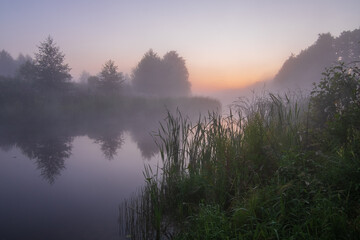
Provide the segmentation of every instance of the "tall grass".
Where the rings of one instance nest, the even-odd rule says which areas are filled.
[[[125,231],[131,239],[321,239],[355,239],[360,236],[360,202],[355,200],[359,196],[360,182],[354,176],[350,181],[358,187],[348,186],[344,183],[333,183],[328,181],[336,177],[339,181],[348,179],[340,174],[355,174],[360,172],[359,156],[354,155],[352,161],[346,161],[340,148],[337,152],[326,152],[322,142],[318,142],[310,120],[309,99],[298,100],[294,96],[269,94],[268,97],[257,97],[253,102],[239,101],[229,116],[223,117],[216,113],[211,113],[194,124],[179,113],[175,115],[168,114],[165,124],[161,125],[156,138],[161,155],[162,162],[156,169],[146,166],[144,172],[146,184],[136,198],[125,201],[121,208],[124,212],[126,227]],[[341,170],[340,166],[345,162],[349,163],[347,170]]]

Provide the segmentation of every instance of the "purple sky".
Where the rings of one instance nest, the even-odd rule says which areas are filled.
[[[296,53],[312,44],[317,38],[319,33],[329,32],[335,36],[346,30],[352,30],[360,27],[360,0],[327,1],[323,0],[311,1],[280,0],[268,1],[218,1],[195,1],[185,0],[179,1],[135,0],[24,0],[0,0],[0,50],[4,49],[16,57],[20,52],[32,56],[37,50],[37,45],[50,34],[66,56],[66,62],[71,66],[73,78],[77,78],[83,70],[97,74],[107,59],[113,59],[119,67],[119,70],[130,74],[145,52],[151,48],[161,56],[171,50],[175,50],[186,59],[194,92],[195,91],[241,87],[252,82],[272,77],[291,53]]]

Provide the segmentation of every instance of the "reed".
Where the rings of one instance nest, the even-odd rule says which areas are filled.
[[[179,113],[173,115],[169,113],[155,137],[160,153],[162,162],[154,169],[145,165],[144,172],[146,184],[137,197],[126,201],[122,207],[127,234],[133,239],[296,239],[356,239],[360,234],[360,205],[355,199],[360,196],[359,192],[360,180],[355,176],[359,171],[359,156],[353,154],[350,162],[346,160],[349,153],[344,147],[342,152],[324,152],[327,148],[313,129],[310,121],[309,98],[297,98],[293,95],[278,96],[270,93],[267,97],[259,97],[251,102],[241,100],[226,118],[216,113],[211,113],[194,123]],[[354,185],[348,187],[340,181],[349,179]],[[351,174],[352,178],[340,177],[340,173]],[[352,141],[359,141],[359,130],[354,137]],[[336,176],[338,181],[328,182]],[[341,166],[346,166],[346,170],[341,170]]]

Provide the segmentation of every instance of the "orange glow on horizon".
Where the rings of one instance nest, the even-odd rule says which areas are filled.
[[[230,69],[210,68],[206,69],[202,69],[196,68],[189,69],[190,76],[189,77],[191,84],[192,90],[193,92],[202,91],[213,91],[229,89],[233,89],[245,87],[254,83],[265,80],[269,80],[273,78],[277,72],[280,66],[276,65],[277,66],[265,66],[267,67],[250,66],[245,69],[244,68]]]
[[[225,62],[221,65],[218,63],[188,62],[187,66],[189,73],[189,80],[191,83],[191,88],[192,92],[209,92],[222,90],[242,88],[257,82],[272,79],[282,65],[281,61],[271,64],[261,63],[257,63],[253,62],[235,64],[231,62]],[[125,61],[121,59],[115,59],[120,71],[130,76],[134,65],[136,67],[136,60],[128,61],[130,60]],[[83,69],[87,71],[92,75],[97,75],[101,70],[104,59],[100,63],[97,59],[92,61],[89,61]],[[68,62],[77,69],[82,69],[81,64],[78,64],[79,61]],[[81,74],[81,70],[80,72],[72,72],[75,79]],[[79,60],[77,57],[75,60]]]

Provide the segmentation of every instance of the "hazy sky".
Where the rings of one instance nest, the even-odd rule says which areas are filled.
[[[234,1],[228,0],[184,0],[178,1],[170,0],[24,0],[0,0],[0,50],[5,49],[15,57],[21,52],[32,56],[40,42],[50,34],[66,56],[66,62],[71,66],[73,78],[77,78],[83,70],[97,74],[107,59],[113,59],[119,67],[120,71],[130,74],[145,52],[151,48],[161,56],[171,50],[175,50],[186,59],[193,91],[198,91],[240,87],[255,81],[272,77],[291,53],[296,53],[312,44],[317,38],[319,33],[329,32],[337,37],[343,30],[352,30],[360,27],[360,0],[281,0]]]

